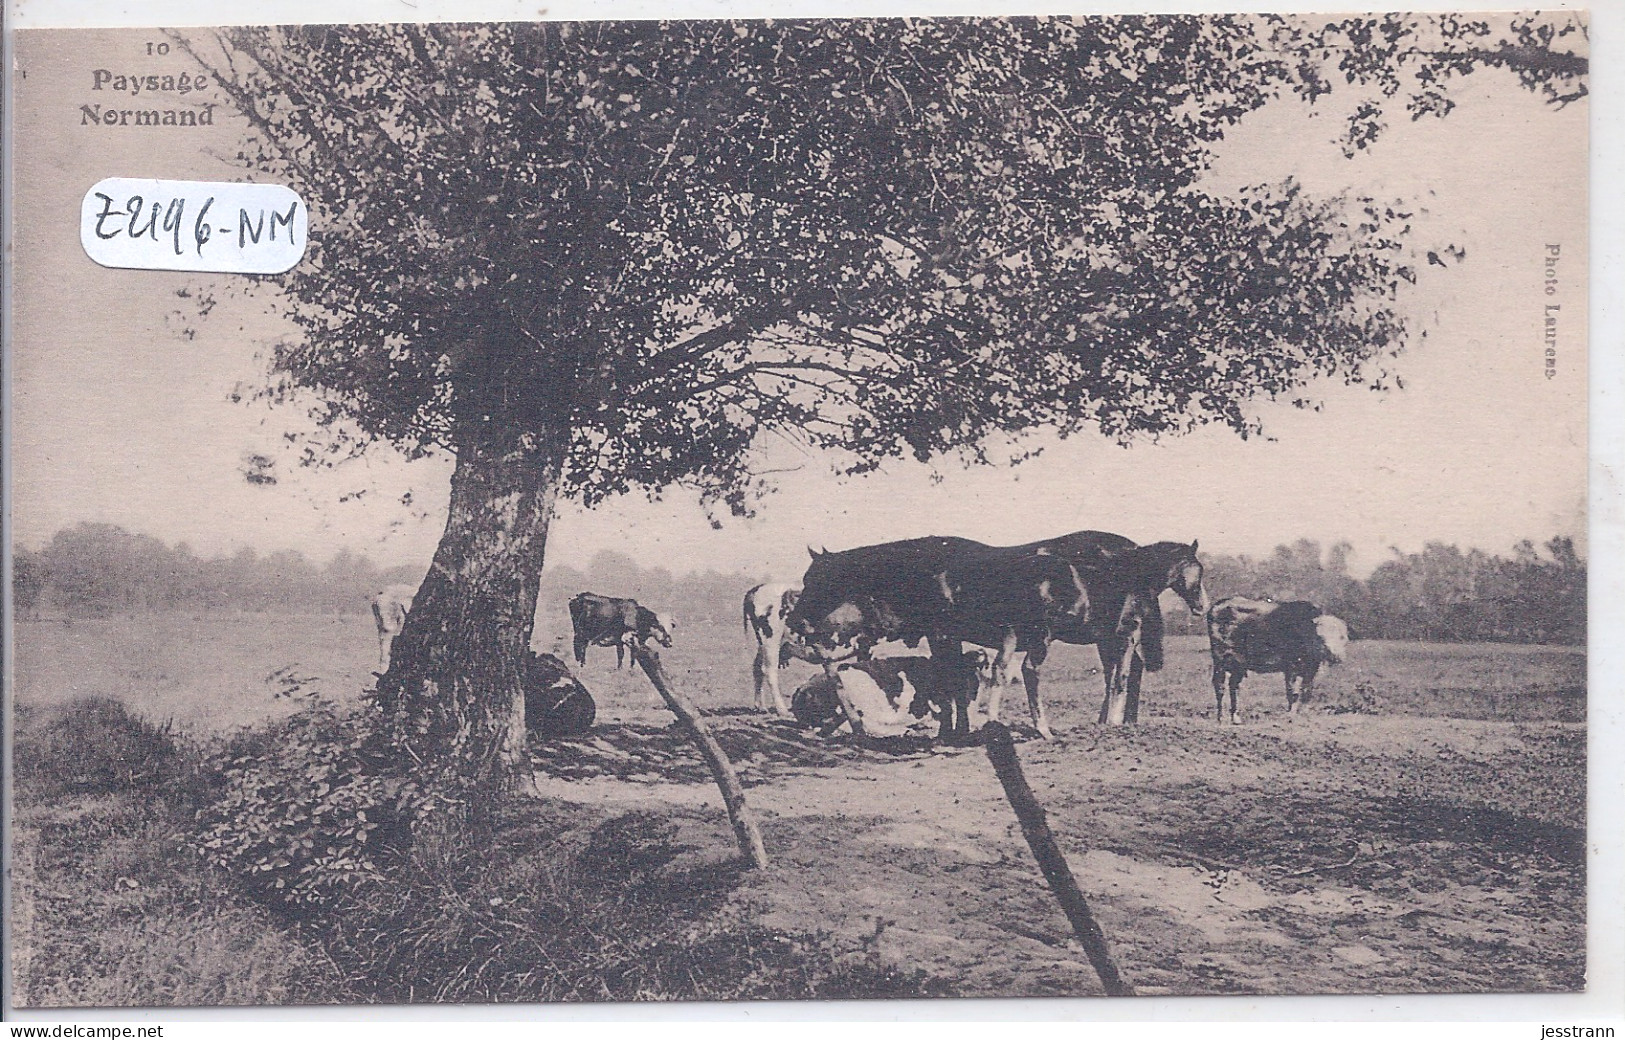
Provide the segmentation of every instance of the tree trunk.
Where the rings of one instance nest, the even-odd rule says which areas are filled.
[[[462,439],[452,480],[447,523],[432,563],[392,649],[389,670],[379,679],[377,700],[388,721],[389,753],[404,757],[403,765],[486,787],[505,785],[524,760],[523,684],[548,530],[569,438],[562,429],[516,434],[503,430],[481,429]]]

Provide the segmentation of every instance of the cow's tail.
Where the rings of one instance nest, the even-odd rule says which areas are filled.
[[[375,597],[371,603],[371,609],[380,632],[382,632],[385,624],[380,602],[379,598]]]
[[[753,588],[744,595],[742,602],[742,620],[744,630],[748,633],[754,631],[754,621],[751,608],[752,600],[757,588]]]

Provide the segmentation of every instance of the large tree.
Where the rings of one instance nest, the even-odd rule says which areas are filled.
[[[1313,198],[1292,181],[1217,197],[1200,183],[1227,128],[1268,102],[1354,90],[1348,150],[1369,145],[1391,110],[1444,114],[1450,81],[1484,67],[1508,68],[1557,105],[1584,95],[1583,29],[1575,22],[1414,16],[1349,19],[1329,24],[1253,17],[610,23],[244,28],[189,42],[253,127],[242,161],[295,187],[313,207],[311,246],[302,264],[274,281],[303,334],[275,351],[272,397],[314,393],[338,452],[372,440],[456,457],[447,527],[379,693],[417,755],[476,778],[498,777],[519,745],[518,685],[554,502],[691,486],[710,507],[748,513],[754,500],[753,447],[768,430],[825,451],[845,473],[869,471],[887,457],[961,452],[984,462],[1023,453],[1029,429],[1131,438],[1219,422],[1245,435],[1256,429],[1250,400],[1292,394],[1323,375],[1381,386],[1409,332],[1395,293],[1418,275],[1406,208],[1365,198]]]

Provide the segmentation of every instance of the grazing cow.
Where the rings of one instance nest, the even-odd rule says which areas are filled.
[[[384,671],[387,667],[393,642],[403,629],[407,615],[411,608],[417,587],[406,585],[392,585],[379,592],[373,599],[371,606],[375,618],[379,642],[379,670]]]
[[[574,654],[578,665],[584,665],[586,649],[589,645],[614,646],[617,652],[617,668],[623,667],[627,647],[634,642],[643,643],[652,637],[664,647],[671,647],[675,623],[670,617],[641,606],[635,600],[609,597],[584,592],[572,598],[569,605],[574,639]]]
[[[586,689],[559,658],[550,654],[530,654],[525,680],[525,722],[527,731],[544,738],[580,735],[590,730],[595,720],[595,702]]]
[[[781,715],[790,715],[790,709],[781,692],[778,671],[786,666],[792,657],[817,663],[819,659],[788,630],[785,619],[796,603],[800,590],[784,584],[760,584],[746,591],[743,602],[743,626],[754,635],[757,643],[757,654],[753,664],[754,706],[759,710],[768,710],[767,694],[770,690],[774,709]]]
[[[1347,652],[1348,634],[1346,625],[1339,618],[1323,613],[1317,605],[1306,601],[1281,602],[1237,596],[1215,602],[1207,617],[1213,666],[1212,680],[1216,701],[1216,721],[1224,721],[1224,689],[1228,679],[1231,723],[1239,723],[1237,703],[1241,681],[1248,672],[1279,672],[1283,674],[1289,713],[1297,715],[1300,704],[1311,695],[1315,678],[1322,662],[1339,663]]]

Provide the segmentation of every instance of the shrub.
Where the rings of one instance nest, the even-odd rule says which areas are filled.
[[[216,759],[220,797],[200,813],[201,845],[211,862],[242,880],[258,896],[283,907],[326,906],[354,894],[361,884],[382,879],[381,860],[411,844],[414,825],[426,815],[451,808],[453,801],[382,767],[369,747],[376,731],[371,708],[341,709],[313,694],[299,711],[277,725],[237,738]]]

